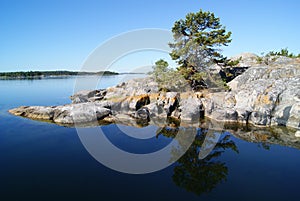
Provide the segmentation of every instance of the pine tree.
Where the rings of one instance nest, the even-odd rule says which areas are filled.
[[[229,60],[225,57],[221,55],[219,47],[226,46],[231,42],[231,32],[226,32],[225,27],[220,24],[220,19],[210,12],[203,12],[201,9],[198,13],[188,13],[183,21],[183,19],[176,21],[172,29],[174,42],[169,44],[172,49],[171,56],[173,60],[176,60],[179,65],[179,69],[187,80],[190,82],[191,86],[195,89],[207,86],[203,78],[207,75],[207,67],[214,63],[224,63]]]

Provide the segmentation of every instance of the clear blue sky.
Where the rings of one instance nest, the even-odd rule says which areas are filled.
[[[190,0],[101,0],[94,1],[86,0],[28,0],[24,1],[8,0],[0,0],[0,71],[35,70],[54,70],[58,69],[79,70],[86,57],[100,44],[115,35],[135,29],[150,28],[157,28],[170,29],[175,21],[182,18],[189,12],[195,12],[201,9],[214,12],[221,19],[221,23],[226,26],[228,30],[233,32],[232,43],[224,51],[225,56],[232,56],[242,52],[253,52],[258,54],[272,50],[278,50],[287,47],[293,52],[300,53],[300,28],[299,24],[300,16],[300,1],[296,0]]]

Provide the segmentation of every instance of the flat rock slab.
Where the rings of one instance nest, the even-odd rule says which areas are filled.
[[[90,102],[86,103],[71,104],[60,106],[29,106],[16,108],[8,111],[15,115],[37,120],[44,120],[53,121],[54,123],[65,124],[72,124],[90,122],[100,120],[112,113],[109,108],[104,108],[102,103],[97,103]]]

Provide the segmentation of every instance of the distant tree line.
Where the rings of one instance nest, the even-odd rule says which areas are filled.
[[[37,78],[41,77],[58,76],[72,76],[91,75],[118,75],[118,73],[109,71],[91,72],[85,72],[67,71],[31,71],[23,72],[25,71],[21,71],[17,72],[2,72],[0,73],[0,77],[5,78],[19,78],[24,79],[29,78],[33,78],[37,77]]]
[[[272,56],[283,56],[291,58],[300,58],[300,54],[297,55],[293,53],[289,52],[288,48],[284,48],[279,51],[278,52],[274,51],[270,51],[267,55]]]
[[[291,58],[300,58],[300,54],[297,55],[293,53],[289,52],[288,48],[284,48],[279,51],[271,51],[266,54],[262,53],[260,54],[263,56],[257,57],[257,62],[258,64],[262,64],[269,65],[273,63],[281,56]]]

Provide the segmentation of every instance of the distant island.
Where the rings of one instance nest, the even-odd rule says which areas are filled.
[[[39,79],[53,77],[75,76],[79,76],[96,75],[106,75],[104,76],[113,75],[119,75],[119,73],[115,72],[108,71],[90,72],[69,71],[24,71],[23,71],[20,71],[16,72],[0,72],[0,79]]]

